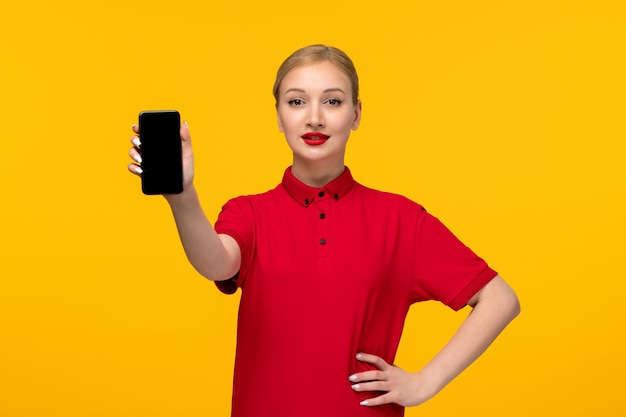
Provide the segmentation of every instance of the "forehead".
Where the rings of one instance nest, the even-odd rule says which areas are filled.
[[[347,75],[336,65],[329,61],[322,61],[298,66],[290,70],[285,76],[281,84],[281,91],[284,92],[292,88],[307,90],[335,88],[341,88],[346,94],[350,94],[350,81]]]

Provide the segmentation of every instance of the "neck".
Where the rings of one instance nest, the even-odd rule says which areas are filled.
[[[291,170],[292,174],[300,181],[309,186],[316,188],[321,188],[339,176],[344,172],[345,168],[343,160],[338,163],[329,163],[329,161],[314,161],[306,162],[294,160]]]

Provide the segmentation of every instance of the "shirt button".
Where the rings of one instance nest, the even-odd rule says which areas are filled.
[[[325,219],[325,217],[326,217],[324,213],[320,213],[319,218],[321,219]]]
[[[319,192],[318,196],[320,197],[324,197],[324,192],[322,191],[323,192]]]
[[[320,243],[321,245],[325,245],[326,244],[326,240],[324,239],[320,239]]]
[[[334,194],[334,199],[337,200],[338,200],[339,196],[338,194]]]
[[[305,199],[304,202],[305,205],[308,205],[309,204],[309,200],[307,199]]]

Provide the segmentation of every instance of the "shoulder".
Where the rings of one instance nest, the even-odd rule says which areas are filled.
[[[359,198],[364,200],[368,203],[390,208],[391,209],[406,211],[414,211],[418,212],[425,211],[424,207],[420,204],[403,195],[391,192],[379,190],[365,186],[357,182],[355,185],[355,195]]]
[[[267,203],[276,199],[280,194],[284,193],[281,184],[272,189],[261,193],[242,195],[230,199],[223,205],[222,209],[231,208],[237,208],[235,207],[253,209],[256,207],[262,206]]]
[[[256,203],[261,202],[266,199],[271,198],[282,191],[282,185],[278,184],[275,188],[265,191],[266,192],[247,194],[241,195],[234,197],[227,201],[226,205],[231,202],[241,202]]]

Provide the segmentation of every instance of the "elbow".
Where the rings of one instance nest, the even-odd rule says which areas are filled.
[[[521,312],[521,306],[520,301],[516,293],[509,287],[508,294],[503,299],[503,307],[507,314],[510,318],[511,321],[518,316]]]
[[[497,282],[498,283],[496,293],[499,300],[500,308],[503,313],[503,315],[508,317],[510,321],[517,317],[521,312],[521,306],[520,301],[516,293],[511,286],[508,285],[505,281],[500,278]]]
[[[218,281],[226,281],[232,278],[234,278],[239,274],[238,269],[234,267],[226,268],[217,270],[215,269],[206,269],[202,270],[198,269],[197,270],[202,276],[211,281],[217,282]]]
[[[193,268],[203,277],[211,281],[226,281],[238,275],[240,267],[240,263],[235,260],[231,260],[226,257],[217,262],[213,259],[201,258],[192,259],[188,257],[189,260]]]
[[[521,313],[521,306],[519,298],[513,289],[500,277],[496,277],[475,296],[474,307],[485,302],[484,306],[494,314],[500,317],[507,322],[511,321]]]
[[[521,312],[521,305],[518,297],[515,294],[514,299],[511,303],[510,309],[512,317],[511,319],[513,319],[517,317]]]

